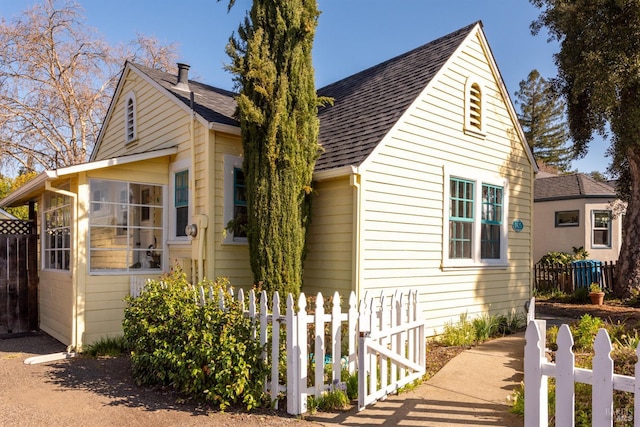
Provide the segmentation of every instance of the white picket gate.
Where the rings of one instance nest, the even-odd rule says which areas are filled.
[[[575,368],[575,357],[572,351],[573,339],[569,327],[565,324],[560,327],[557,338],[556,364],[549,362],[546,357],[546,320],[529,320],[525,336],[524,377],[525,411],[525,427],[548,427],[548,377],[555,377],[556,385],[555,424],[559,426],[575,426],[574,408],[575,398],[574,383],[578,382],[592,385],[592,426],[612,426],[615,421],[629,425],[633,417],[633,426],[640,427],[640,418],[627,413],[622,413],[613,407],[613,389],[633,393],[637,397],[640,390],[640,361],[635,366],[635,377],[614,374],[611,356],[612,345],[606,329],[600,329],[595,340],[592,370]],[[640,397],[634,398],[634,414],[640,414]],[[636,351],[636,355],[640,356],[640,346]]]
[[[417,292],[409,292],[405,305],[402,294],[393,294],[388,308],[385,303],[385,297],[381,296],[376,307],[373,300],[366,297],[360,304],[359,345],[359,372],[358,409],[363,410],[365,406],[385,397],[407,384],[422,377],[426,371],[426,333],[424,321],[419,319]]]
[[[333,296],[329,311],[325,313],[325,300],[319,292],[312,307],[307,308],[307,300],[303,292],[295,303],[292,295],[287,296],[286,309],[282,311],[279,295],[275,292],[269,308],[267,294],[263,291],[258,298],[252,289],[247,298],[241,289],[232,298],[242,303],[245,315],[255,320],[255,336],[263,346],[271,340],[271,350],[262,355],[271,365],[271,374],[266,383],[265,390],[276,404],[280,395],[286,392],[287,412],[296,416],[307,412],[307,396],[312,395],[319,397],[333,386],[345,386],[341,381],[341,373],[344,368],[352,375],[358,372],[359,388],[359,408],[382,398],[424,374],[426,363],[425,349],[426,343],[424,322],[418,319],[417,292],[411,292],[405,297],[397,293],[390,299],[382,296],[375,298],[366,298],[367,303],[361,302],[359,311],[355,293],[351,292],[346,311],[342,311],[340,295],[336,292]],[[200,304],[213,300],[213,288],[204,289],[201,285],[198,289]],[[144,282],[131,279],[131,295],[136,296],[143,292]],[[281,354],[280,332],[283,327],[286,334],[286,355]],[[282,356],[286,357],[286,378],[280,378],[279,366]],[[381,386],[376,389],[378,371],[381,376]],[[220,295],[217,299],[223,309],[224,299]],[[326,368],[330,366],[331,376],[326,375]],[[358,346],[367,352],[357,352]],[[314,366],[311,373],[309,368],[311,362]]]

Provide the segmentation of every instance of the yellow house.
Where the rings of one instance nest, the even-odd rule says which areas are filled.
[[[336,105],[319,110],[323,151],[314,174],[315,195],[303,286],[306,295],[356,292],[358,296],[418,289],[419,301],[431,335],[462,314],[522,312],[532,282],[532,225],[534,164],[480,21],[319,90],[320,95],[333,97]],[[228,277],[234,286],[248,288],[253,285],[245,236],[225,230],[229,220],[247,215],[243,194],[242,149],[233,93],[188,79],[188,66],[180,64],[178,76],[126,63],[90,162],[44,173],[0,202],[1,207],[37,202],[41,247],[39,303],[41,329],[75,349],[105,336],[120,334],[125,298],[132,282],[155,276],[180,264],[195,283],[203,278]]]

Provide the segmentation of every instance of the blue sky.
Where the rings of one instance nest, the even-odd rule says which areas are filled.
[[[544,78],[556,76],[552,55],[558,51],[558,44],[547,42],[547,33],[531,36],[529,25],[540,12],[525,0],[317,0],[322,13],[317,28],[313,54],[318,88],[412,49],[480,19],[483,23],[485,33],[512,100],[521,80],[525,80],[531,69],[537,69]],[[227,1],[203,0],[79,0],[89,24],[110,43],[126,42],[135,38],[136,32],[155,36],[164,43],[177,42],[181,60],[191,65],[190,76],[205,83],[227,89],[233,88],[231,75],[222,68],[229,61],[224,49],[230,35],[235,30],[251,4],[250,0],[237,0],[234,9],[227,14]],[[584,159],[573,162],[572,167],[582,172],[605,171],[609,162],[604,153],[609,144],[598,137],[591,145],[589,155]],[[0,17],[7,19],[15,17],[23,10],[35,4],[37,0],[0,0]]]

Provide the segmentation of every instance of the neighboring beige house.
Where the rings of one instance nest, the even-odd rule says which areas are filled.
[[[625,205],[617,198],[615,188],[607,184],[596,181],[587,175],[579,173],[566,175],[554,175],[541,172],[535,181],[534,190],[534,262],[538,262],[542,256],[551,251],[573,253],[573,248],[583,247],[589,254],[589,259],[601,261],[617,261],[622,241],[622,219]]]
[[[334,97],[336,106],[320,109],[320,142],[325,149],[314,170],[314,202],[303,288],[307,294],[355,291],[360,296],[417,289],[429,334],[436,334],[447,321],[456,321],[460,314],[503,313],[522,310],[531,293],[533,184],[536,167],[479,21],[478,22],[319,90],[320,95]],[[1,207],[37,202],[42,246],[39,296],[40,328],[71,347],[80,347],[104,336],[120,334],[125,302],[132,281],[156,276],[178,264],[195,280],[227,276],[234,286],[248,288],[253,285],[246,237],[224,230],[230,219],[246,217],[240,129],[234,117],[235,94],[187,79],[188,67],[181,64],[178,76],[126,63],[90,162],[46,172],[0,202]]]

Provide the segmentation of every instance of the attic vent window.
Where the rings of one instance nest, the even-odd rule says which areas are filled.
[[[482,119],[481,102],[481,95],[480,88],[478,84],[473,84],[470,90],[470,99],[469,118],[471,126],[481,130]]]
[[[137,137],[136,112],[136,104],[135,97],[133,93],[129,93],[126,98],[125,111],[125,141],[127,144],[133,142]]]
[[[484,128],[484,114],[483,89],[479,82],[474,78],[470,77],[465,86],[465,119],[464,128],[465,132],[474,136],[481,137],[485,137]]]

